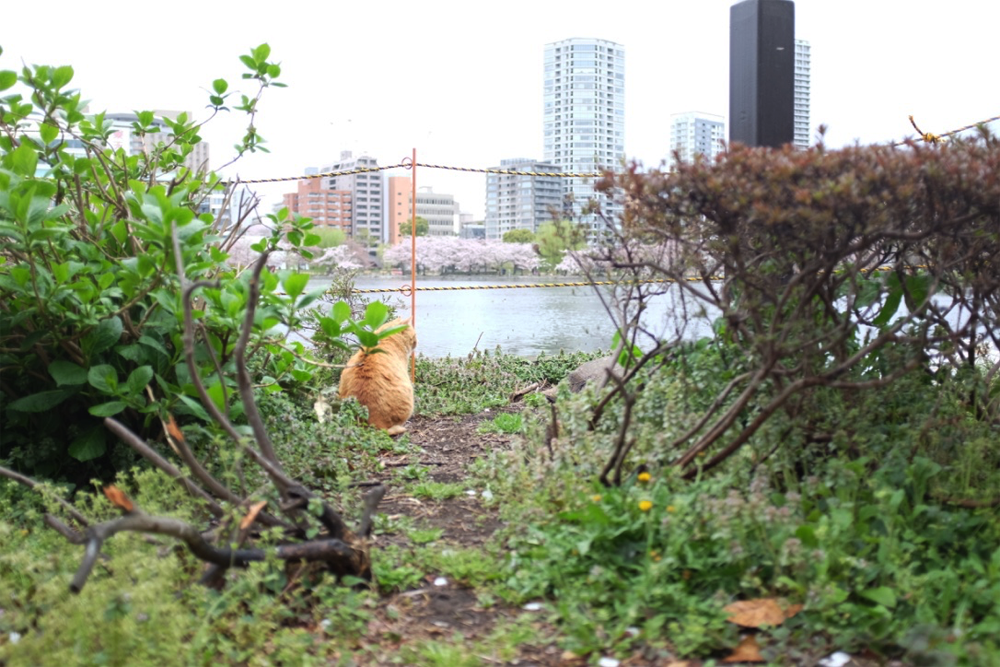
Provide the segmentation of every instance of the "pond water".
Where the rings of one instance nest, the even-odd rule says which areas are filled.
[[[466,355],[475,349],[492,350],[499,346],[504,352],[523,356],[609,349],[615,328],[592,287],[579,287],[458,290],[417,293],[416,320],[420,353],[430,357]],[[686,317],[678,313],[677,293],[672,290],[655,298],[643,318],[644,324],[660,337],[673,337],[679,328],[683,328],[683,337],[690,339],[709,334],[710,326],[704,318]],[[566,282],[586,282],[580,277],[560,278],[525,276],[510,277],[485,276],[451,279],[417,277],[417,287],[451,287]],[[358,278],[354,286],[360,289],[396,288],[408,283],[408,276],[385,278]],[[395,305],[400,316],[410,316],[410,299],[396,294],[367,295]],[[310,279],[309,290],[323,285],[324,278],[317,276]]]

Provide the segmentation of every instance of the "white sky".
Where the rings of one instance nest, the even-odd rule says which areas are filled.
[[[246,157],[227,172],[246,179],[297,175],[338,159],[341,150],[369,153],[384,165],[397,163],[416,147],[418,162],[488,168],[509,157],[542,157],[542,61],[544,44],[571,37],[597,37],[621,43],[626,49],[625,144],[627,155],[653,167],[666,155],[670,113],[693,110],[728,115],[729,0],[661,0],[657,2],[574,0],[479,2],[418,1],[221,3],[185,0],[154,4],[108,0],[98,3],[54,0],[44,3],[8,2],[0,27],[0,69],[19,69],[22,63],[75,66],[73,86],[82,90],[93,110],[186,109],[203,115],[211,80],[221,77],[250,94],[238,56],[267,41],[289,87],[266,92],[256,124],[272,153]],[[812,42],[812,126],[828,125],[827,145],[893,141],[914,134],[906,117],[913,113],[923,130],[938,133],[1000,114],[1000,87],[998,83],[1000,4],[991,1],[797,0],[796,36]],[[482,219],[485,176],[426,170],[418,171],[418,183],[456,196],[463,209]],[[228,160],[245,124],[242,114],[233,113],[209,126],[202,136],[211,143],[213,166]],[[296,184],[261,187],[266,209]]]

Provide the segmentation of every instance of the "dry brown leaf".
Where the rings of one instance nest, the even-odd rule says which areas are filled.
[[[785,620],[795,615],[804,607],[800,604],[787,606],[782,601],[771,598],[763,598],[743,601],[738,601],[724,607],[724,611],[729,612],[730,616],[727,620],[740,626],[751,628],[758,628],[764,625],[775,626],[781,625]]]
[[[240,526],[240,530],[245,530],[250,527],[260,512],[267,503],[266,501],[260,501],[252,505],[246,515],[241,521]]]
[[[105,495],[112,504],[126,512],[130,512],[134,510],[135,506],[125,493],[112,484],[103,489]]]
[[[168,435],[178,442],[186,442],[182,432],[179,428],[172,414],[168,414],[168,419],[166,422],[166,428]]]
[[[740,643],[729,657],[722,659],[722,663],[738,663],[749,662],[753,663],[766,662],[760,653],[759,647],[753,635],[748,635],[742,639]]]
[[[804,604],[794,604],[787,607],[785,611],[786,619],[791,618],[804,609]]]

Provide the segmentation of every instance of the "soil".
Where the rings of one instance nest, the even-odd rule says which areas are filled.
[[[362,643],[368,648],[367,657],[355,656],[366,664],[389,664],[407,648],[416,649],[430,641],[441,641],[451,645],[469,646],[486,639],[501,624],[509,624],[522,618],[540,630],[539,636],[554,637],[555,631],[546,624],[541,613],[500,604],[483,604],[476,592],[453,581],[430,574],[419,588],[383,597]],[[480,414],[457,417],[415,418],[408,423],[408,438],[422,451],[415,465],[412,456],[385,457],[382,461],[388,471],[424,467],[428,481],[444,483],[460,482],[466,478],[468,464],[494,450],[509,448],[515,435],[483,434],[477,431],[482,422],[491,420],[499,411],[515,412],[520,408],[514,406]],[[392,484],[390,472],[390,491],[378,508],[391,519],[409,517],[422,529],[436,529],[444,531],[435,544],[449,544],[465,548],[485,545],[503,525],[496,508],[484,505],[480,495],[464,494],[445,500],[417,498],[405,492],[403,483]],[[468,655],[482,664],[509,665],[559,665],[584,664],[580,661],[565,661],[562,650],[551,640],[542,645],[523,645],[516,648],[517,654],[505,660],[491,655]],[[378,534],[374,548],[391,544],[407,547],[412,544],[406,535],[401,532]]]

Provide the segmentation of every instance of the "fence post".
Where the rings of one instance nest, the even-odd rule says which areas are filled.
[[[416,182],[417,160],[415,146],[412,150],[411,175],[411,319],[410,326],[415,327],[416,295],[416,237],[417,231],[416,200],[417,186]],[[415,350],[411,354],[411,382],[415,382]]]

